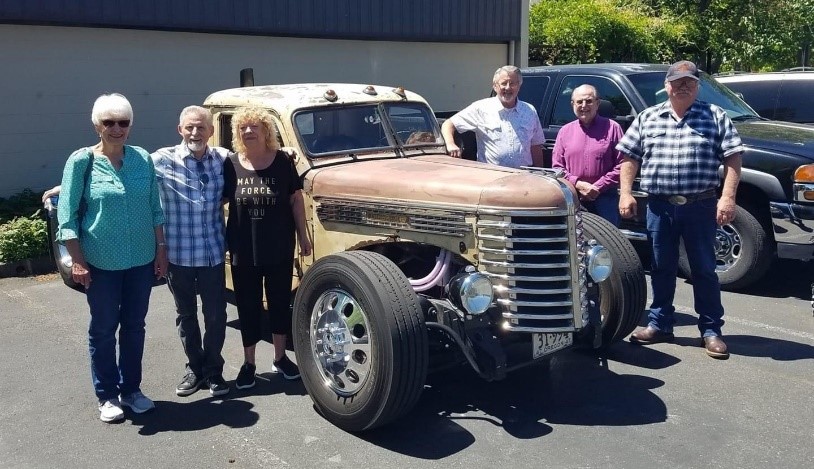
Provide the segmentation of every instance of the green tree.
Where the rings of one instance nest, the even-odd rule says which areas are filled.
[[[617,0],[547,0],[534,5],[530,12],[529,36],[530,62],[553,64],[561,63],[608,62],[630,61],[635,62],[648,62],[669,60],[674,54],[674,50],[687,46],[686,27],[671,16],[657,16],[653,10],[640,0],[625,1]]]

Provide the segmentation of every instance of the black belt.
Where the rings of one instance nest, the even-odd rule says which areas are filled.
[[[679,206],[696,202],[707,199],[716,197],[717,195],[715,189],[711,189],[700,193],[690,194],[663,195],[659,194],[648,194],[648,196],[657,199],[667,200],[671,204]]]

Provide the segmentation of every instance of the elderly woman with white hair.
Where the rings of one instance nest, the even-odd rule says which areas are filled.
[[[132,106],[123,95],[114,93],[99,96],[93,106],[91,120],[100,140],[97,144],[75,151],[69,158],[64,168],[58,210],[59,231],[56,238],[64,243],[73,260],[72,278],[85,289],[90,311],[89,344],[92,379],[102,422],[114,422],[124,418],[123,406],[139,414],[154,408],[154,403],[141,392],[142,363],[145,335],[145,320],[154,277],[164,277],[168,265],[163,228],[164,221],[154,169],[150,155],[140,147],[125,145],[133,120]],[[116,331],[118,330],[118,361]]]

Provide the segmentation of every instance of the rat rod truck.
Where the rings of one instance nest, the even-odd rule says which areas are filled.
[[[417,403],[428,372],[465,363],[486,380],[500,380],[511,370],[540,361],[579,344],[600,349],[626,337],[637,326],[647,298],[644,271],[633,246],[612,224],[581,210],[573,187],[552,170],[504,168],[448,157],[437,120],[423,97],[401,88],[345,84],[300,84],[244,87],[216,92],[204,101],[215,117],[215,132],[209,144],[231,148],[231,117],[240,106],[259,106],[271,111],[281,145],[295,149],[295,166],[303,180],[307,225],[313,244],[312,256],[295,258],[293,317],[293,343],[303,382],[318,411],[331,423],[350,431],[364,431],[383,425],[408,412]]]

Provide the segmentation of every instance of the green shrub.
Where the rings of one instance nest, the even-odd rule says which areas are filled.
[[[29,258],[41,257],[48,254],[48,245],[47,224],[38,211],[28,218],[18,217],[9,222],[0,225],[0,262],[15,262]]]

